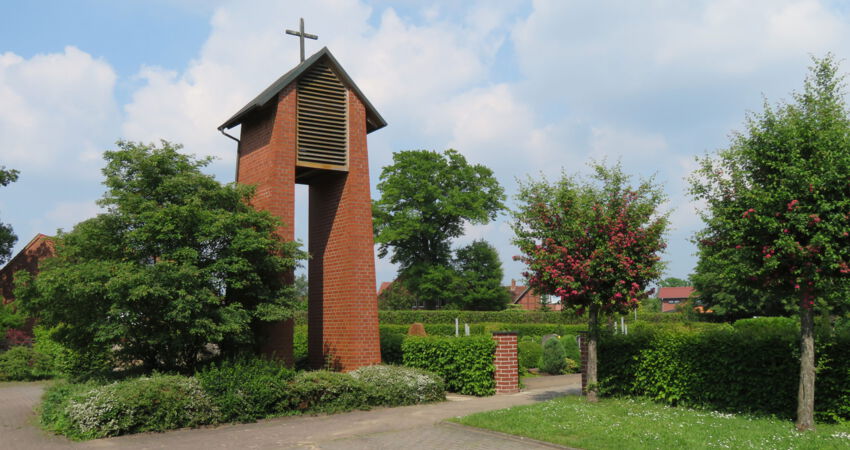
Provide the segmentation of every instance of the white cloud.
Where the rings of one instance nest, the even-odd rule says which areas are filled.
[[[49,224],[49,229],[54,229],[58,228],[69,229],[81,221],[94,217],[99,213],[104,211],[93,201],[86,201],[76,202],[71,201],[67,202],[59,202],[49,211],[44,214]]]
[[[38,170],[61,170],[71,177],[82,170],[84,175],[92,175],[91,165],[92,153],[99,155],[105,143],[114,140],[112,126],[117,120],[117,106],[113,97],[116,75],[110,65],[72,46],[67,46],[62,53],[41,54],[25,59],[11,52],[0,54],[0,157],[3,163],[25,171]]]

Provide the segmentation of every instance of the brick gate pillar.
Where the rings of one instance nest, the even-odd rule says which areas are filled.
[[[519,392],[518,358],[517,339],[517,332],[509,331],[503,332],[493,332],[493,338],[497,343],[494,359],[495,371],[495,386],[496,394],[511,394]]]

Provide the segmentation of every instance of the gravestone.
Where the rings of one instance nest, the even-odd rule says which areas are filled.
[[[222,125],[218,129],[238,142],[237,182],[257,185],[254,207],[269,211],[282,219],[283,226],[278,232],[283,239],[293,240],[295,183],[309,185],[309,251],[311,258],[308,263],[308,350],[311,368],[319,368],[328,365],[345,371],[380,363],[377,302],[375,290],[374,248],[366,134],[384,127],[386,123],[327,48],[323,48],[283,75]],[[288,321],[270,325],[262,352],[292,362],[293,322]],[[241,135],[239,140],[225,132],[241,124]],[[303,25],[299,37],[314,37],[303,33]]]

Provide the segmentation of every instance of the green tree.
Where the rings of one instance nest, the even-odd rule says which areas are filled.
[[[690,281],[674,277],[668,277],[661,280],[658,284],[659,287],[686,287],[691,286]]]
[[[405,310],[412,309],[416,304],[416,299],[407,289],[403,280],[397,280],[392,283],[378,295],[378,305],[380,310]]]
[[[480,224],[493,220],[504,207],[504,192],[490,169],[481,165],[470,165],[458,151],[448,150],[444,153],[422,150],[397,152],[393,156],[393,164],[383,168],[378,186],[381,197],[373,202],[375,240],[378,245],[378,255],[383,258],[391,253],[391,261],[400,265],[399,274],[405,280],[410,291],[420,299],[427,299],[433,305],[445,304],[446,299],[428,299],[434,292],[434,282],[444,283],[451,272],[451,240],[463,234],[465,223]],[[451,294],[443,289],[438,294]]]
[[[252,187],[232,184],[224,186],[200,170],[211,161],[179,154],[180,146],[163,141],[160,147],[129,142],[118,142],[118,150],[106,152],[105,183],[107,190],[100,204],[106,212],[76,225],[71,232],[57,234],[57,257],[44,261],[39,275],[33,279],[25,271],[18,272],[17,302],[46,327],[62,325],[52,337],[73,350],[85,355],[115,348],[115,357],[126,365],[141,360],[148,369],[192,371],[210,344],[217,344],[224,355],[254,346],[262,337],[259,331],[264,323],[290,317],[296,292],[280,275],[291,272],[302,255],[295,244],[282,242],[275,233],[280,220],[249,205],[254,191]]]
[[[502,285],[503,273],[502,266],[498,253],[494,247],[485,241],[477,240],[467,246],[461,248],[456,251],[455,265],[459,277],[460,291],[459,308],[466,310],[502,310],[506,308],[511,299],[509,292]]]
[[[773,107],[765,103],[763,113],[748,116],[744,131],[733,136],[730,147],[700,160],[700,168],[691,179],[691,195],[707,204],[702,217],[707,227],[696,235],[699,249],[697,288],[708,305],[718,304],[733,312],[796,311],[801,321],[801,347],[797,418],[797,429],[802,430],[813,428],[814,390],[815,381],[813,319],[816,312],[826,313],[845,312],[850,304],[850,181],[850,122],[844,97],[842,80],[832,56],[814,61],[802,92],[793,94],[793,101],[780,103]]]
[[[17,241],[17,237],[14,233],[12,228],[9,224],[0,223],[0,265],[10,258],[12,249]],[[0,187],[4,187],[13,182],[17,181],[19,173],[17,170],[11,169],[6,169],[5,166],[0,166]]]
[[[521,184],[517,200],[518,208],[514,213],[513,229],[516,234],[514,242],[523,254],[517,258],[528,265],[527,277],[530,285],[542,293],[554,295],[560,298],[565,310],[571,309],[581,314],[588,312],[589,328],[587,372],[588,382],[588,401],[597,401],[597,367],[596,346],[598,341],[600,316],[627,312],[637,307],[640,301],[648,296],[646,286],[660,277],[662,266],[659,255],[665,246],[664,236],[668,223],[667,216],[658,211],[665,198],[660,188],[650,180],[641,181],[637,187],[632,187],[619,165],[611,168],[596,164],[593,179],[585,181],[564,175],[554,184],[544,180],[531,180]]]

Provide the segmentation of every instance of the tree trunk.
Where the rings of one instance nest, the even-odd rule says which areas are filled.
[[[598,402],[597,361],[597,344],[599,332],[598,315],[598,305],[591,305],[589,311],[589,328],[587,348],[587,388],[586,396],[588,402]]]
[[[806,305],[804,300],[800,304],[801,336],[800,375],[799,382],[796,427],[798,431],[814,430],[814,402],[815,380],[815,356],[813,330],[813,306]]]

